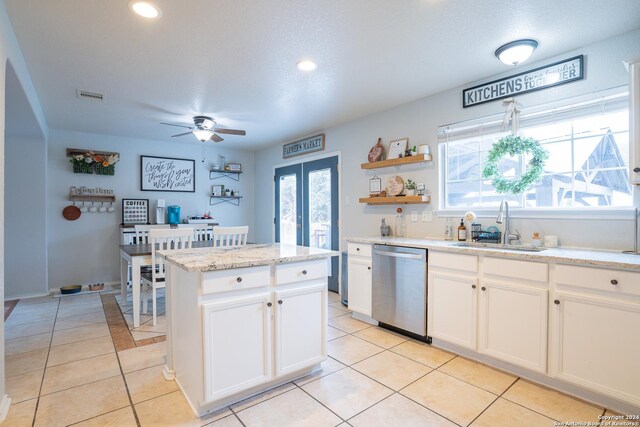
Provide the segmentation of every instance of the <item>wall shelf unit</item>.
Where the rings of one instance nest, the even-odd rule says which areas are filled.
[[[210,204],[211,206],[223,203],[228,203],[232,204],[236,206],[239,206],[240,198],[241,200],[242,196],[210,196]]]
[[[112,155],[116,155],[120,156],[118,152],[96,151],[87,149],[67,148],[66,151],[66,156],[69,157],[76,155],[79,155],[84,154],[90,151],[91,151],[97,155],[104,156],[102,157],[107,157]]]
[[[376,169],[409,164],[414,164],[419,163],[428,162],[432,161],[432,155],[419,154],[414,156],[400,158],[384,160],[376,162],[361,163],[361,169]]]
[[[386,197],[373,197],[359,198],[359,203],[365,203],[371,205],[385,205],[408,204],[425,204],[430,203],[430,195],[425,195],[423,196],[408,196]]]
[[[219,179],[225,177],[227,177],[233,180],[238,181],[239,181],[241,172],[243,171],[237,171],[217,170],[210,170],[209,173],[209,179],[212,180]]]
[[[69,195],[69,200],[76,202],[102,202],[115,203],[116,199],[116,195]]]

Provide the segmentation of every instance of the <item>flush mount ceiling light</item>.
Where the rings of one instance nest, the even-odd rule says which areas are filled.
[[[155,5],[151,2],[147,1],[133,0],[129,2],[130,9],[137,14],[143,17],[151,19],[159,18],[162,14],[161,10]]]
[[[499,60],[508,65],[517,65],[529,58],[538,45],[538,42],[532,39],[521,39],[506,44],[500,47],[495,51],[495,55]]]
[[[299,70],[304,71],[312,71],[316,69],[318,65],[314,62],[310,60],[302,60],[296,63],[296,65]]]

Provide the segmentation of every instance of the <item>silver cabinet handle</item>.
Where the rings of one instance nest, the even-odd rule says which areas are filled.
[[[377,250],[373,252],[378,255],[384,256],[401,258],[416,259],[421,259],[424,257],[421,255],[414,254],[398,253],[379,251]]]

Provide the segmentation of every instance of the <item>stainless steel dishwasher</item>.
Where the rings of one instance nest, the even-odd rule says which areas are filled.
[[[427,250],[417,248],[381,245],[376,244],[373,251],[372,274],[372,317],[384,327],[402,332],[427,342],[431,341],[427,335]]]

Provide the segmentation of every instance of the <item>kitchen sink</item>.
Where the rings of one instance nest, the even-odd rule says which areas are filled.
[[[537,252],[545,250],[547,248],[529,246],[511,245],[500,244],[494,243],[470,242],[459,242],[453,244],[454,246],[467,247],[489,248],[493,249],[512,250],[516,251]]]

